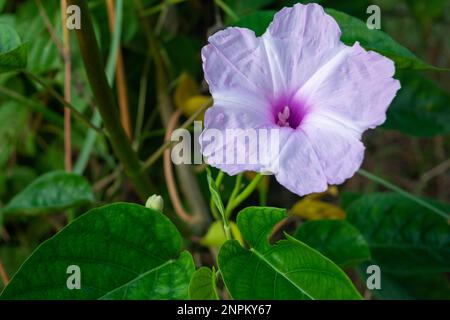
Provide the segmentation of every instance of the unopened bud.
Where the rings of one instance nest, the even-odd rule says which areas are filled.
[[[164,202],[163,199],[160,195],[155,195],[157,194],[150,196],[146,202],[146,207],[152,209],[162,212],[164,206]]]

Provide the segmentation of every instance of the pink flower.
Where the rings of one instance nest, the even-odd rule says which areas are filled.
[[[253,31],[243,28],[228,28],[213,35],[202,51],[204,73],[215,103],[205,114],[205,129],[216,129],[225,134],[226,129],[279,128],[280,154],[270,154],[271,160],[278,160],[279,168],[275,174],[277,181],[291,191],[299,195],[324,191],[329,184],[340,184],[353,175],[361,165],[364,154],[364,146],[360,140],[364,131],[382,124],[386,118],[386,110],[400,87],[399,81],[393,78],[395,71],[393,62],[380,54],[365,50],[356,42],[351,48],[340,41],[341,32],[335,20],[324,12],[323,8],[317,4],[297,5],[291,8],[285,8],[276,14],[272,23],[262,37],[256,37]],[[225,164],[216,163],[211,164],[232,175],[246,170],[263,171],[262,165],[246,163],[242,164]],[[226,148],[226,143],[217,139],[205,139],[205,130],[200,139],[203,156],[211,156],[211,151]]]

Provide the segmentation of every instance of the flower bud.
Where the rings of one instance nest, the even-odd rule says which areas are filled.
[[[164,204],[163,198],[159,195],[153,194],[155,195],[150,196],[146,202],[146,207],[152,209],[162,212]]]

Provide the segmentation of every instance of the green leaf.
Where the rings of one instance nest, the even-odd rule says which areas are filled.
[[[396,193],[378,193],[363,196],[352,203],[347,210],[347,220],[361,232],[369,245],[373,261],[380,266],[382,271],[401,275],[408,275],[426,273],[446,272],[450,271],[450,227],[445,219],[424,208]],[[436,204],[444,210],[449,210],[449,206]]]
[[[187,299],[186,291],[193,272],[195,268],[192,256],[189,252],[183,251],[177,260],[171,259],[162,264],[143,273],[137,277],[124,284],[101,297],[102,300],[131,300],[154,299]]]
[[[195,268],[191,255],[186,251],[180,254],[182,242],[181,236],[173,224],[162,213],[134,204],[118,203],[91,210],[72,222],[56,235],[42,244],[38,248],[22,266],[1,295],[1,299],[153,299],[188,299],[188,285]],[[69,290],[66,284],[68,279],[67,268],[72,265],[79,266],[81,273],[80,289]]]
[[[214,204],[219,211],[222,217],[226,216],[225,215],[225,209],[216,185],[216,184],[211,175],[211,172],[209,168],[207,168],[207,177],[208,185],[211,195],[212,200]]]
[[[395,63],[397,69],[433,70],[441,70],[441,69],[430,65],[416,56],[409,50],[399,44],[387,34],[385,32],[378,30],[372,30],[368,29],[366,23],[354,17],[333,9],[325,9],[326,13],[330,14],[337,22],[342,32],[341,41],[348,45],[352,45],[357,41],[367,50],[373,50],[393,60]]]
[[[286,217],[284,210],[273,208],[249,207],[238,214],[237,222],[239,229],[250,246],[250,250],[245,250],[236,240],[230,240],[223,245],[218,255],[218,264],[225,284],[229,292],[234,299],[360,299],[360,295],[342,270],[331,261],[318,252],[296,239],[287,235],[287,239],[278,242],[272,246],[269,242],[269,237],[275,225]]]
[[[450,133],[450,95],[445,91],[437,86],[433,81],[429,80],[421,75],[411,73],[398,73],[398,77],[401,83],[402,87],[388,110],[386,123],[382,125],[385,128],[398,130],[410,135],[417,136],[431,136]]]
[[[368,245],[364,238],[358,230],[347,222],[343,220],[318,220],[307,222],[300,227],[295,234],[295,238],[305,243],[311,247],[317,250],[330,259],[342,268],[354,266],[366,260],[370,259],[370,253]]]
[[[409,276],[400,276],[382,272],[381,277],[381,288],[371,291],[374,296],[379,299],[390,300],[406,300],[441,299],[450,300],[450,286],[448,278],[445,273],[427,274],[421,274]],[[365,272],[368,265],[373,264],[373,262],[367,262],[358,269],[360,275],[364,282],[367,280],[368,274]]]
[[[0,24],[0,73],[5,72],[12,71],[24,68],[27,62],[27,44],[22,44],[19,36],[13,28],[8,25],[4,24]]]
[[[189,289],[189,298],[192,300],[219,300],[219,298],[216,287],[216,275],[214,271],[206,267],[202,267],[195,271],[190,282]]]
[[[81,176],[74,174],[70,174],[63,171],[55,171],[43,175],[34,181],[27,187],[23,191],[18,194],[3,208],[2,213],[4,217],[9,215],[16,214],[36,215],[38,214],[59,212],[65,209],[74,207],[89,203],[94,201],[94,195],[90,186],[86,180]]]

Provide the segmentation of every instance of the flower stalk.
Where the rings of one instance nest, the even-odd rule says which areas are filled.
[[[264,176],[258,173],[253,180],[252,180],[242,192],[238,194],[240,187],[242,179],[242,175],[241,174],[237,176],[235,186],[226,208],[225,215],[227,217],[231,216],[233,210],[237,207],[251,195],[258,186]]]

